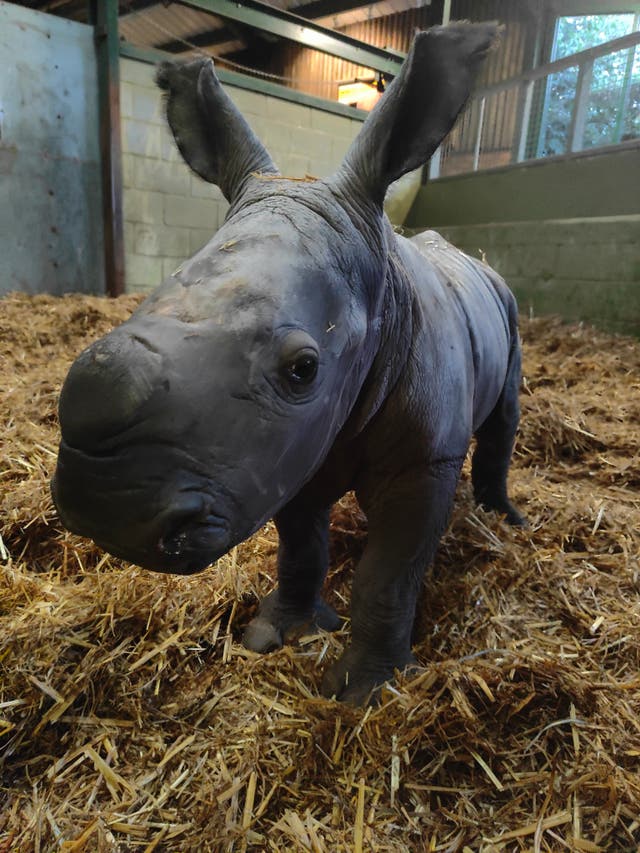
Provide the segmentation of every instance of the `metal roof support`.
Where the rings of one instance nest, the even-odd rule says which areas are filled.
[[[122,198],[122,160],[120,126],[118,0],[90,0],[90,20],[93,25],[98,69],[99,109],[99,125],[102,177],[102,198],[104,229],[105,275],[107,295],[115,297],[125,292],[124,248]]]
[[[188,0],[188,4],[227,19],[237,21],[251,27],[282,37],[355,64],[394,75],[398,73],[404,58],[404,54],[376,47],[319,25],[297,15],[267,5],[256,0]]]

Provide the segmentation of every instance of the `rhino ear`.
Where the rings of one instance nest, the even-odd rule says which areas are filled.
[[[168,122],[183,158],[193,171],[209,182],[217,184],[228,201],[233,202],[240,193],[247,178],[253,173],[279,174],[276,166],[235,105],[223,89],[214,71],[213,60],[200,59],[187,63],[164,62],[159,66],[155,81],[166,93],[166,110]]]
[[[389,185],[404,174],[426,163],[451,128],[470,94],[476,73],[498,33],[498,26],[494,23],[471,24],[460,22],[452,25],[432,28],[417,35],[410,52],[399,73],[367,119],[347,154],[342,167],[335,178],[339,183],[356,181],[372,200],[381,205]]]

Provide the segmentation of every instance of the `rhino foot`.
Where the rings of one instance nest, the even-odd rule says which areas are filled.
[[[486,511],[495,511],[504,516],[505,521],[512,526],[521,527],[525,528],[529,526],[527,520],[515,507],[508,499],[492,500],[485,498],[478,501],[480,507]]]
[[[521,514],[518,511],[510,502],[505,513],[505,519],[507,523],[513,526],[527,528],[529,524],[526,518]]]
[[[375,704],[379,701],[381,689],[385,682],[393,681],[397,671],[403,671],[417,666],[416,659],[410,651],[397,657],[397,661],[386,659],[382,661],[367,651],[362,651],[349,647],[339,659],[327,669],[323,678],[321,692],[328,699],[334,697],[338,700],[356,706]]]
[[[319,598],[310,613],[304,614],[283,607],[280,601],[278,590],[273,590],[261,603],[258,614],[248,625],[244,633],[242,642],[245,647],[258,653],[267,653],[280,648],[285,644],[291,644],[297,641],[300,637],[318,630],[335,631],[340,627],[342,621],[334,609]]]

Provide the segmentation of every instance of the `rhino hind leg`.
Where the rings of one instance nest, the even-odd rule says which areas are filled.
[[[333,609],[321,599],[320,593],[328,567],[328,543],[329,509],[318,511],[294,501],[274,516],[280,539],[278,558],[278,587],[262,600],[257,614],[247,627],[243,637],[244,646],[256,652],[266,653],[279,648],[285,643],[295,642],[299,637],[319,629],[334,631],[340,627],[341,619]]]
[[[475,500],[484,510],[495,511],[505,516],[507,522],[515,526],[526,526],[526,520],[513,505],[509,499],[507,491],[507,480],[519,419],[519,404],[518,397],[520,381],[521,361],[519,345],[516,341],[511,353],[507,377],[500,397],[494,409],[475,433],[476,445],[472,459],[472,481]]]

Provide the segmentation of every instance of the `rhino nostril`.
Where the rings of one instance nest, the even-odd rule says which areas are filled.
[[[187,533],[183,530],[172,536],[163,537],[159,540],[158,547],[160,551],[168,556],[178,556],[183,553],[187,540]]]
[[[183,553],[188,542],[188,530],[202,518],[206,511],[204,500],[201,495],[191,495],[183,495],[178,503],[163,518],[160,526],[163,532],[158,541],[158,548],[160,552],[170,556],[177,556]]]

